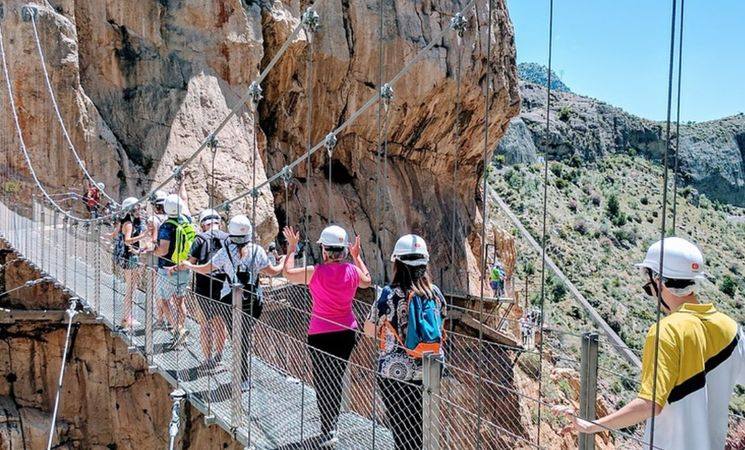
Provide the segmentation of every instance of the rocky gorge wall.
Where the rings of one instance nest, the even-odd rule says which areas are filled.
[[[116,197],[141,194],[170,174],[173,166],[184,161],[233,106],[297,24],[307,2],[160,0],[60,0],[39,2],[37,22],[52,82],[73,141],[94,177],[103,180]],[[465,287],[463,271],[476,264],[478,247],[477,181],[482,165],[485,72],[490,70],[492,95],[489,104],[489,141],[495,143],[520,107],[515,70],[513,29],[503,0],[494,2],[492,36],[487,36],[486,2],[476,1],[463,42],[461,101],[462,142],[456,149],[455,81],[459,50],[453,33],[448,33],[395,84],[395,96],[387,114],[387,179],[377,176],[377,106],[372,108],[341,134],[331,164],[333,171],[330,199],[323,181],[329,164],[323,151],[314,156],[310,175],[302,165],[294,174],[298,181],[285,206],[282,185],[264,189],[259,200],[257,224],[262,241],[272,240],[286,220],[300,224],[306,207],[309,233],[312,239],[330,219],[361,235],[366,258],[374,271],[380,272],[398,234],[420,232],[432,245],[435,274],[443,267],[454,267],[445,278]],[[256,127],[260,159],[256,163],[259,183],[302,154],[307,144],[306,101],[313,87],[311,142],[318,142],[374,94],[378,83],[378,0],[316,1],[322,24],[314,45],[312,83],[306,87],[307,36],[301,31],[266,79],[257,125],[246,108],[232,119],[217,137],[220,144],[215,162],[215,200],[219,202],[251,187],[252,147]],[[61,137],[42,79],[31,26],[21,18],[22,1],[8,1],[2,23],[10,75],[27,145],[44,184],[55,192],[81,187],[83,177]],[[393,77],[458,11],[458,2],[383,0],[384,80]],[[206,150],[187,170],[186,185],[194,212],[208,205],[212,155]],[[9,166],[29,190],[28,172],[18,154],[10,151]],[[17,144],[7,107],[3,108],[4,146],[13,150]],[[456,211],[456,261],[449,261],[452,212]],[[382,222],[381,249],[375,245],[378,222]],[[492,54],[487,65],[485,39],[492,39]],[[457,160],[460,176],[453,182],[453,166]],[[234,211],[248,208],[248,202],[234,205]]]
[[[149,373],[146,361],[138,354],[130,353],[125,342],[114,336],[103,324],[95,324],[92,317],[82,313],[77,316],[82,321],[73,325],[56,430],[55,449],[144,449],[167,448],[169,439],[168,426],[171,416],[170,386],[160,375]],[[46,448],[50,422],[66,335],[66,323],[59,319],[9,321],[4,310],[0,315],[0,450]],[[202,415],[187,403],[176,448],[214,449],[242,449],[218,425],[206,426]],[[29,289],[18,290],[10,297],[0,297],[0,308],[33,312],[49,311],[49,316],[68,307],[69,297],[50,284],[44,283]],[[27,281],[39,278],[40,274],[11,251],[0,249],[0,292],[12,289]]]

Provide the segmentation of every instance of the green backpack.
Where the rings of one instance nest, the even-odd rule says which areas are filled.
[[[190,221],[186,220],[180,222],[178,219],[169,219],[165,222],[174,225],[175,229],[175,236],[174,249],[171,257],[171,261],[176,264],[181,263],[189,258],[190,250],[193,242],[197,234],[195,226]]]

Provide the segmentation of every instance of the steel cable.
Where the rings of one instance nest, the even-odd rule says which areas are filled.
[[[673,194],[672,227],[673,235],[675,235],[677,220],[676,221],[677,211],[677,198],[678,176],[678,171],[680,156],[680,116],[682,68],[683,44],[684,7],[685,1],[686,0],[681,0],[679,29],[678,48],[677,92],[676,121],[676,140],[674,156],[675,158],[673,172]]]

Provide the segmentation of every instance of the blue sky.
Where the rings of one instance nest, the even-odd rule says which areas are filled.
[[[671,6],[671,0],[554,0],[554,41],[553,68],[574,92],[600,99],[646,118],[660,120],[665,119]],[[685,4],[681,120],[710,120],[745,111],[745,0],[687,0]],[[548,0],[506,0],[515,29],[518,62],[547,63],[547,48]]]

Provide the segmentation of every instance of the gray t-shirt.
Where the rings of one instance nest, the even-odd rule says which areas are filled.
[[[221,297],[227,296],[230,292],[230,283],[238,282],[236,275],[237,269],[242,265],[244,270],[250,273],[252,284],[261,270],[269,266],[270,262],[265,250],[260,246],[251,243],[247,244],[248,249],[246,253],[247,257],[240,259],[238,246],[228,241],[226,246],[218,251],[213,257],[211,262],[215,269],[221,270],[228,276],[221,291]],[[232,259],[228,257],[227,251],[230,251],[230,255]]]

